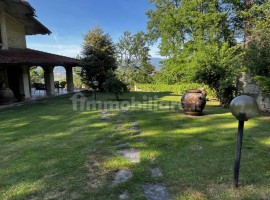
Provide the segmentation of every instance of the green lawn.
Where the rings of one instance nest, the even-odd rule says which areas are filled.
[[[228,110],[219,107],[217,102],[207,102],[204,116],[198,117],[187,116],[177,109],[173,110],[131,110],[132,115],[139,124],[144,142],[137,142],[136,137],[129,137],[130,129],[129,118],[121,118],[120,111],[109,110],[110,119],[106,121],[100,121],[101,115],[101,110],[79,111],[73,111],[69,95],[46,100],[17,107],[0,110],[0,199],[93,199],[116,200],[123,191],[128,190],[131,199],[145,199],[142,190],[142,184],[149,183],[164,183],[174,199],[270,199],[270,139],[269,135],[270,123],[270,116],[261,116],[246,122],[244,134],[240,175],[240,188],[235,190],[232,186],[232,179],[237,123]],[[141,163],[130,163],[116,153],[117,145],[125,142],[130,142],[132,147],[137,148],[141,151]],[[144,100],[143,95],[150,97],[159,96],[153,101],[170,101],[179,102],[180,97],[176,95],[167,93],[135,93],[131,92],[122,98],[129,99],[136,96],[136,100]],[[121,169],[130,169],[133,173],[133,177],[127,182],[115,187],[110,186],[114,172]],[[155,166],[160,167],[164,177],[151,178],[150,168]],[[97,98],[102,101],[113,99],[111,95],[98,93]],[[115,137],[108,137],[112,132],[116,133]],[[115,130],[121,125],[122,130]]]

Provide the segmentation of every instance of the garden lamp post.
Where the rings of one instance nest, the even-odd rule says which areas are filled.
[[[96,93],[97,87],[99,84],[99,82],[97,81],[93,81],[93,83],[95,90],[95,101],[96,99]]]
[[[244,122],[251,118],[251,117],[255,116],[259,114],[259,111],[258,106],[256,102],[252,97],[246,95],[242,95],[233,99],[230,104],[230,109],[232,113],[236,118],[239,121],[238,126],[238,130],[236,146],[235,162],[234,167],[234,172],[233,179],[235,188],[236,187],[238,187],[238,181],[240,165],[241,153],[242,142],[244,126]]]

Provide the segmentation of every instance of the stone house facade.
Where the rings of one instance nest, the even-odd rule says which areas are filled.
[[[46,90],[47,95],[55,95],[55,88],[53,70],[55,66],[63,66],[66,70],[67,88],[70,93],[74,90],[72,68],[78,66],[79,60],[67,57],[30,49],[27,48],[26,40],[26,36],[41,34],[51,34],[51,31],[35,18],[35,10],[26,0],[0,0],[0,84],[0,88],[5,87],[11,89],[16,97],[23,95],[27,98],[31,98],[30,71],[30,67],[37,66],[43,67]]]

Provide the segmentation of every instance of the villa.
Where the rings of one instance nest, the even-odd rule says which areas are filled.
[[[29,3],[24,0],[0,0],[0,88],[9,88],[14,93],[15,99],[22,95],[27,99],[30,99],[33,95],[31,91],[30,76],[30,68],[34,66],[39,66],[43,68],[46,94],[50,96],[55,94],[55,87],[53,70],[55,66],[63,66],[66,70],[67,91],[71,93],[74,89],[73,78],[73,67],[78,66],[79,62],[77,59],[61,56],[27,48],[26,40],[26,36],[40,34],[44,35],[52,32],[36,19],[34,8]]]

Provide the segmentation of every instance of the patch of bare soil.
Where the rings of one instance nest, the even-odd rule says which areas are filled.
[[[109,178],[110,173],[103,165],[105,158],[97,152],[91,152],[88,157],[88,159],[86,163],[85,162],[85,166],[87,170],[86,183],[86,187],[89,189],[96,189],[101,188],[107,185],[108,181],[108,176]]]

